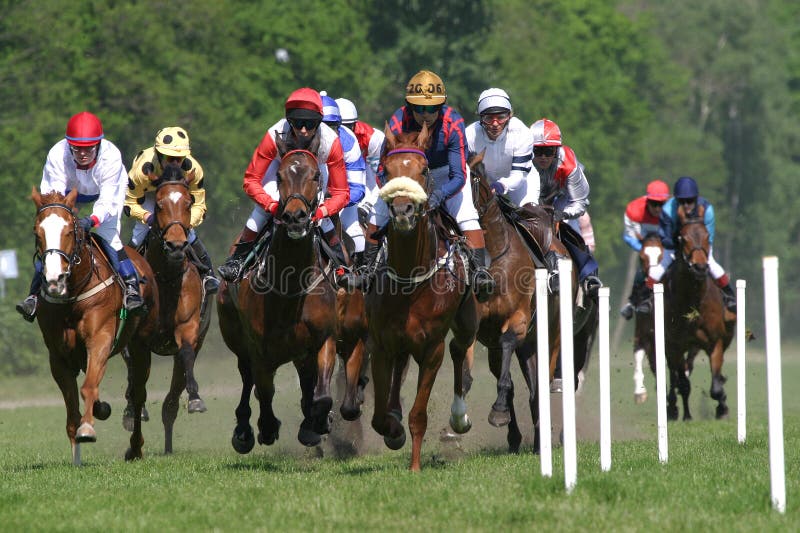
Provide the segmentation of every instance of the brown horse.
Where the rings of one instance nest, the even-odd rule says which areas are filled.
[[[688,217],[681,206],[678,210],[680,232],[676,242],[675,259],[665,275],[664,288],[666,358],[670,374],[667,414],[672,421],[678,418],[676,387],[682,396],[685,420],[691,419],[689,407],[690,384],[689,379],[693,355],[701,348],[709,355],[712,378],[710,393],[712,399],[717,400],[716,418],[724,418],[729,414],[724,387],[725,378],[721,373],[725,349],[729,346],[734,334],[735,314],[725,309],[722,298],[722,293],[709,275],[708,260],[710,247],[708,231],[703,221],[704,207],[698,206],[696,216]]]
[[[281,157],[278,169],[278,188],[280,199],[271,240],[254,267],[240,284],[222,283],[218,297],[219,322],[224,341],[237,357],[242,383],[240,402],[236,409],[237,422],[232,439],[233,448],[240,453],[248,453],[254,446],[253,432],[249,422],[251,411],[248,401],[254,384],[260,407],[258,443],[272,445],[279,437],[280,422],[273,413],[274,377],[278,367],[291,361],[295,366],[300,380],[303,419],[297,438],[304,446],[315,446],[321,442],[321,435],[329,432],[329,414],[332,404],[330,384],[336,356],[337,327],[337,292],[330,278],[330,264],[323,263],[320,257],[320,239],[311,218],[321,197],[320,173],[315,153],[318,140],[313,141],[308,150],[289,150],[279,138],[277,145]],[[346,419],[356,419],[360,414],[360,404],[355,387],[348,386],[341,412]],[[357,382],[363,352],[353,351],[353,361],[347,361],[348,383]],[[349,301],[338,306],[340,315],[351,305]]]
[[[537,232],[536,250],[531,249],[521,234],[504,213],[499,198],[492,192],[482,162],[483,154],[471,156],[469,161],[473,191],[473,197],[482,227],[486,233],[487,250],[491,256],[490,270],[500,289],[487,302],[478,305],[481,319],[477,339],[488,348],[490,370],[497,380],[498,395],[489,416],[490,425],[499,426],[508,425],[507,441],[512,452],[518,452],[522,439],[513,404],[514,389],[510,370],[512,354],[516,353],[521,370],[529,390],[528,400],[534,424],[534,449],[538,450],[539,439],[536,340],[536,333],[532,319],[536,309],[534,273],[538,263],[542,267],[543,252],[538,245],[540,241],[564,256],[568,252],[552,233],[552,211],[543,206],[527,206],[527,213],[535,217],[545,232]],[[560,348],[558,294],[549,297],[548,316],[550,327],[548,334],[553,341],[549,355],[551,380]]]
[[[645,356],[654,375],[656,371],[654,317],[653,319],[652,306],[647,313],[640,312],[640,307],[637,304],[635,318],[634,349],[634,399],[637,404],[644,403],[647,399],[647,390],[644,383],[643,361]],[[642,247],[639,251],[639,256],[642,272],[647,273],[651,267],[658,265],[662,260],[664,249],[659,233],[652,232],[645,236],[642,241]]]
[[[158,283],[160,307],[158,333],[151,348],[157,355],[173,356],[173,370],[171,384],[162,406],[162,421],[165,432],[164,453],[172,453],[173,426],[177,416],[181,394],[185,387],[188,394],[188,413],[206,412],[206,407],[199,393],[199,387],[194,375],[194,367],[197,355],[201,348],[210,323],[210,302],[204,293],[202,281],[197,268],[191,258],[193,254],[189,241],[192,197],[188,188],[195,175],[192,170],[187,178],[179,167],[167,166],[160,177],[151,173],[149,177],[156,187],[152,229],[148,233],[145,257],[153,270]],[[130,430],[132,423],[132,404],[125,411],[124,426]]]
[[[458,434],[470,430],[471,423],[467,417],[462,384],[465,352],[474,341],[478,323],[476,302],[472,291],[467,284],[468,274],[463,257],[452,240],[434,224],[433,218],[441,216],[427,211],[426,204],[429,192],[428,163],[424,152],[431,139],[425,125],[420,132],[405,133],[395,136],[387,126],[385,153],[383,160],[386,182],[380,193],[390,212],[387,240],[388,253],[385,267],[378,270],[375,282],[367,297],[367,311],[375,403],[372,425],[391,449],[399,449],[406,442],[399,397],[403,374],[411,354],[419,367],[416,398],[409,414],[409,427],[412,438],[411,471],[419,471],[422,441],[427,428],[427,405],[435,379],[444,357],[445,338],[450,330],[453,334],[449,347],[454,366],[454,399],[451,409],[450,425]]]
[[[34,225],[37,253],[43,264],[44,287],[37,314],[38,323],[49,352],[51,373],[62,393],[67,411],[66,431],[72,447],[73,464],[80,465],[80,442],[96,442],[95,419],[106,420],[112,408],[100,399],[99,386],[105,372],[108,359],[127,345],[146,346],[155,332],[158,312],[158,297],[151,268],[134,249],[126,248],[127,255],[135,265],[140,279],[146,280],[141,290],[148,313],[143,316],[127,316],[123,309],[123,285],[97,243],[77,223],[75,208],[77,188],[65,196],[55,191],[42,195],[34,188],[31,197],[37,209]],[[145,402],[146,362],[137,356],[133,362],[131,398],[140,411]],[[143,439],[140,421],[137,416],[125,459],[142,458]],[[86,374],[80,393],[84,403],[84,413],[80,413],[76,377],[81,370]]]

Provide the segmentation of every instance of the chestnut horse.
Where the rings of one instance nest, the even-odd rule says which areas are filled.
[[[188,394],[188,413],[206,412],[206,407],[199,393],[199,387],[194,375],[194,367],[197,355],[201,348],[210,323],[210,302],[205,293],[197,267],[191,259],[193,253],[189,241],[191,210],[193,198],[188,187],[195,176],[192,170],[187,178],[179,167],[167,166],[160,177],[151,173],[149,178],[156,187],[152,229],[148,233],[145,257],[153,270],[158,283],[160,308],[158,333],[150,349],[159,355],[173,356],[173,370],[171,384],[162,406],[162,421],[165,432],[164,450],[167,454],[172,453],[173,426],[177,416],[181,394],[185,387]],[[132,408],[129,404],[124,422],[125,427],[130,429]]]
[[[444,357],[445,338],[450,330],[453,334],[449,347],[454,367],[454,399],[451,409],[450,426],[458,433],[465,433],[471,426],[466,410],[462,383],[465,352],[474,341],[478,325],[476,301],[468,283],[468,270],[454,238],[435,224],[433,219],[442,216],[426,210],[429,188],[428,162],[424,152],[431,139],[426,125],[421,131],[394,135],[387,125],[383,165],[386,181],[380,192],[390,212],[387,240],[388,253],[385,266],[379,269],[373,286],[366,298],[375,404],[372,425],[390,449],[400,449],[406,440],[399,397],[403,374],[411,354],[419,367],[416,398],[409,414],[409,428],[412,436],[411,471],[420,471],[421,446],[427,427],[427,406],[435,379]]]
[[[75,209],[77,189],[72,190],[66,197],[56,191],[42,195],[34,188],[31,196],[37,210],[34,225],[37,253],[43,265],[43,292],[37,314],[38,323],[49,352],[51,373],[62,393],[67,411],[66,431],[71,444],[73,464],[81,464],[80,443],[96,442],[95,419],[106,420],[112,411],[109,404],[100,400],[99,386],[106,370],[107,360],[129,343],[133,346],[147,346],[156,328],[158,309],[158,296],[150,267],[138,253],[126,246],[126,252],[144,281],[141,291],[147,311],[145,315],[127,315],[123,307],[123,285],[102,250],[78,224]],[[145,400],[146,364],[139,349],[133,361],[131,399],[140,412]],[[141,458],[143,442],[140,419],[136,416],[128,450],[124,453],[126,460]],[[80,392],[84,405],[84,413],[80,412],[76,378],[81,369],[86,374]]]
[[[693,355],[702,348],[709,356],[712,377],[710,391],[711,398],[717,401],[716,418],[724,418],[729,414],[724,387],[725,378],[721,372],[725,350],[733,340],[735,324],[735,314],[727,310],[723,304],[722,293],[708,273],[708,260],[710,247],[708,231],[703,221],[704,207],[699,205],[696,215],[688,218],[681,205],[678,210],[680,233],[676,240],[675,260],[665,274],[664,289],[666,358],[670,374],[667,412],[668,418],[674,420],[678,418],[676,387],[682,396],[684,411],[683,420],[690,420],[689,397],[691,389],[689,378]]]
[[[488,350],[490,370],[497,380],[498,396],[489,415],[489,423],[497,427],[508,425],[507,441],[511,452],[518,452],[522,439],[513,405],[514,390],[510,370],[512,354],[516,353],[521,370],[529,390],[528,400],[534,425],[534,449],[538,450],[539,439],[536,340],[535,325],[532,320],[536,309],[534,272],[537,267],[543,267],[543,250],[532,250],[514,225],[504,213],[498,197],[494,194],[486,177],[482,153],[469,157],[474,201],[481,225],[485,231],[487,250],[491,257],[491,272],[499,287],[488,301],[478,305],[481,319],[477,338]],[[548,332],[549,338],[553,340],[549,356],[551,380],[560,349],[559,299],[557,294],[549,297],[548,316],[550,327]],[[527,213],[536,216],[548,237],[538,239],[566,257],[568,251],[552,232],[552,210],[544,206],[527,206]]]
[[[644,403],[647,399],[647,390],[644,383],[643,361],[646,356],[650,367],[654,375],[656,371],[654,318],[651,305],[650,312],[643,313],[639,310],[641,306],[637,304],[635,315],[634,350],[634,399],[637,404]],[[642,271],[646,275],[651,267],[660,264],[664,253],[664,248],[659,234],[655,232],[650,232],[642,239],[642,247],[639,251],[639,258]]]
[[[329,414],[332,404],[330,384],[336,356],[337,333],[337,292],[330,278],[331,264],[323,264],[320,255],[320,240],[312,219],[321,197],[320,173],[315,153],[319,140],[315,139],[307,150],[289,150],[279,138],[277,142],[280,159],[277,182],[280,199],[270,244],[263,250],[253,270],[238,284],[222,282],[218,296],[219,324],[225,343],[237,356],[242,385],[240,401],[236,409],[236,425],[232,439],[233,448],[240,453],[248,453],[254,446],[253,432],[249,422],[251,411],[249,399],[254,384],[260,407],[258,443],[271,445],[279,438],[280,420],[276,418],[272,406],[275,389],[273,379],[278,368],[291,361],[295,366],[300,380],[302,419],[297,439],[305,446],[315,446],[321,442],[321,435],[329,433]],[[363,351],[354,350],[350,355],[354,361],[347,361],[348,386],[341,410],[345,419],[356,419],[360,414],[360,403],[353,382],[357,384]],[[338,313],[346,313],[340,302]],[[357,302],[358,296],[350,295]]]

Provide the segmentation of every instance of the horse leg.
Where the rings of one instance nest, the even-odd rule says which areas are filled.
[[[691,384],[689,379],[685,372],[677,372],[678,388],[682,398],[684,410],[683,420],[687,421],[692,419],[689,406],[689,398],[691,390]]]
[[[81,466],[80,447],[80,443],[75,440],[77,427],[80,420],[80,414],[78,396],[78,389],[76,379],[76,373],[67,366],[62,358],[51,351],[49,356],[51,373],[62,394],[66,409],[66,432],[70,442],[71,448],[73,465],[77,466]]]
[[[256,396],[259,402],[260,413],[257,424],[259,432],[257,438],[258,444],[271,445],[279,438],[279,431],[281,424],[280,420],[276,418],[272,406],[275,390],[274,385],[275,369],[267,366],[266,360],[264,362],[265,355],[262,354],[251,359],[252,364],[251,368],[256,389]]]
[[[130,363],[130,397],[132,406],[133,422],[130,439],[130,446],[125,454],[125,461],[141,459],[143,455],[142,450],[144,442],[141,425],[143,408],[146,400],[146,385],[149,375],[151,364],[151,353],[149,347],[140,340],[129,343]]]
[[[634,371],[633,375],[634,385],[634,399],[636,404],[643,404],[647,399],[647,390],[644,383],[643,361],[646,354],[644,349],[640,346],[637,346],[634,352]]]
[[[131,378],[131,357],[127,346],[121,350],[121,355],[126,367],[127,377],[127,384],[125,394],[126,406],[123,412],[122,424],[124,429],[129,432],[133,432],[133,421],[134,417],[131,396],[132,385]],[[146,423],[149,419],[149,414],[145,406],[142,406],[141,420]]]
[[[465,362],[463,368],[462,384],[464,398],[470,392],[473,381],[472,370],[474,363],[474,351],[477,341],[475,341],[468,348],[465,355]]]
[[[678,420],[677,395],[675,391],[677,386],[678,374],[675,370],[668,369],[670,380],[669,390],[667,394],[667,416],[668,420]]]
[[[721,373],[724,351],[723,342],[720,338],[715,344],[710,359],[710,363],[712,378],[710,393],[711,398],[718,401],[716,412],[716,418],[719,419],[727,418],[729,410],[726,401],[727,397],[724,388],[725,378]]]
[[[179,353],[173,357],[173,370],[171,380],[170,388],[164,400],[162,407],[162,423],[164,427],[164,454],[170,454],[173,452],[172,439],[173,441],[173,429],[179,408],[181,393],[186,385],[185,360]]]
[[[304,417],[300,425],[297,437],[300,443],[307,447],[311,447],[320,444],[321,440],[321,435],[314,428],[313,402],[315,386],[317,381],[316,368],[309,357],[304,360],[296,361],[294,363],[299,379],[301,391],[301,410]]]
[[[451,358],[453,362],[454,375],[453,384],[454,397],[451,406],[451,415],[449,421],[449,425],[456,433],[461,434],[467,433],[472,428],[472,423],[467,413],[467,405],[465,399],[465,395],[463,384],[463,375],[466,352],[472,348],[473,344],[465,347],[455,335],[451,340],[449,344]]]
[[[399,360],[407,361],[407,356],[403,358],[399,356],[385,356],[378,347],[374,352],[370,362],[372,369],[372,374],[375,403],[371,425],[376,432],[384,437],[384,443],[391,449],[396,450],[402,448],[406,439],[405,429],[402,424],[402,414],[399,408],[399,385],[395,391],[393,375]],[[396,397],[396,410],[390,412],[390,397]]]
[[[188,414],[206,412],[207,410],[205,403],[199,395],[199,387],[194,374],[194,370],[197,354],[194,348],[194,343],[184,339],[183,341],[178,343],[180,347],[178,354],[182,361],[185,373],[185,384],[188,397]]]
[[[254,385],[248,354],[240,355],[237,354],[237,364],[242,384],[240,400],[235,410],[236,424],[231,441],[232,446],[238,453],[243,454],[249,453],[254,446],[255,442],[253,430],[250,424],[250,419],[252,412],[250,405],[250,396]]]
[[[315,373],[316,383],[313,392],[310,414],[312,425],[311,429],[319,435],[328,434],[330,430],[330,415],[333,404],[331,392],[331,380],[336,360],[336,339],[332,336],[327,338],[317,355],[317,369]]]
[[[444,350],[444,341],[441,341],[431,348],[427,350],[420,362],[416,397],[413,405],[409,413],[409,428],[412,439],[412,449],[410,470],[416,472],[421,471],[421,446],[427,427],[428,417],[427,408],[432,388],[437,374],[443,360]]]
[[[88,335],[83,337],[91,340],[86,343],[87,357],[87,366],[84,381],[80,390],[84,403],[84,413],[81,419],[81,423],[76,433],[76,441],[81,442],[96,442],[96,433],[94,429],[94,412],[95,403],[99,401],[99,385],[104,375],[114,334],[110,335],[103,331],[99,331],[93,338]]]
[[[345,392],[340,411],[342,418],[347,421],[353,421],[357,419],[361,416],[361,405],[363,402],[363,396],[359,400],[359,383],[364,357],[365,348],[363,339],[359,339],[346,359],[342,359],[344,366],[346,382],[345,385]]]
[[[513,401],[513,385],[510,368],[513,352],[517,344],[517,336],[510,328],[500,336],[499,341],[501,353],[501,362],[499,374],[497,382],[497,398],[491,409],[489,416],[489,423],[496,427],[501,427],[508,424],[511,418],[510,411],[510,405]]]
[[[538,420],[537,383],[537,363],[536,358],[530,349],[517,349],[516,352],[520,368],[523,375],[529,391],[528,401],[534,427],[534,452],[538,452],[538,443],[537,439],[538,425]],[[521,440],[521,433],[517,427],[519,437],[515,440],[515,444],[509,439],[509,445],[511,453],[518,453]]]

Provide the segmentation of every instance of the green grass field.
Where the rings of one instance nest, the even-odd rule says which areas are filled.
[[[144,425],[146,459],[130,464],[121,460],[129,439],[120,422],[124,384],[123,363],[113,358],[100,392],[115,408],[110,420],[97,423],[98,443],[82,446],[83,468],[72,467],[61,396],[50,376],[0,380],[0,531],[83,530],[251,530],[528,531],[539,528],[550,531],[795,531],[799,529],[800,459],[800,403],[791,386],[800,379],[800,349],[783,347],[783,382],[787,509],[784,516],[771,509],[766,389],[763,342],[748,345],[748,438],[744,446],[737,443],[735,343],[728,351],[725,368],[731,419],[714,421],[715,403],[707,397],[710,380],[706,356],[699,356],[692,379],[693,422],[669,424],[669,462],[663,465],[658,462],[654,376],[646,374],[650,398],[644,405],[633,405],[632,357],[628,342],[612,358],[612,471],[600,471],[597,367],[594,359],[586,385],[578,398],[578,481],[572,494],[565,494],[561,448],[554,449],[553,478],[541,478],[539,458],[531,453],[531,427],[523,381],[515,368],[516,406],[526,438],[520,455],[506,454],[505,430],[491,427],[485,420],[494,397],[494,382],[479,351],[476,363],[476,382],[468,400],[474,427],[460,442],[442,442],[438,437],[448,418],[452,378],[449,360],[443,365],[430,405],[429,428],[423,448],[423,472],[409,474],[410,439],[403,450],[390,452],[368,425],[373,405],[368,401],[361,422],[338,422],[332,435],[319,448],[305,449],[297,441],[299,398],[296,378],[290,366],[279,371],[275,413],[283,422],[280,440],[272,447],[259,446],[243,457],[229,446],[239,388],[234,356],[220,343],[215,324],[195,369],[209,412],[188,416],[184,405],[176,423],[173,456],[164,456],[160,406],[168,385],[171,361],[157,358],[150,381],[148,404],[152,420]],[[404,405],[411,405],[416,374],[412,369],[403,393]],[[560,395],[554,395],[554,421],[560,425]]]

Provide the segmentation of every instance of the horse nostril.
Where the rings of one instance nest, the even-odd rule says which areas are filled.
[[[414,214],[415,207],[413,204],[409,203],[405,204],[404,213],[405,216],[409,217]]]

